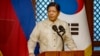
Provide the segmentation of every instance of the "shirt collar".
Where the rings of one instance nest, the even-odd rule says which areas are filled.
[[[57,25],[59,20],[58,18],[55,22],[53,22],[48,19],[47,18],[47,23],[52,26],[53,25]]]

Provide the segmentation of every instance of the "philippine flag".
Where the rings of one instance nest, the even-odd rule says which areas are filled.
[[[0,56],[3,56],[1,55],[6,56],[28,56],[27,42],[29,38],[29,36],[31,32],[35,25],[35,21],[34,12],[31,0],[0,0],[0,54],[1,54]]]
[[[61,12],[59,16],[60,19],[68,22],[70,27],[70,30],[72,34],[72,36],[77,46],[78,50],[84,50],[85,52],[85,56],[91,56],[92,52],[92,48],[90,36],[88,25],[87,20],[85,9],[84,0],[55,0],[53,1],[59,4],[60,4],[61,10]],[[67,50],[67,46],[65,49]]]

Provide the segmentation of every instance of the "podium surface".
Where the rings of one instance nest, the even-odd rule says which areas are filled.
[[[48,52],[44,52],[40,54],[38,55],[40,56],[84,56],[84,51],[46,51]]]

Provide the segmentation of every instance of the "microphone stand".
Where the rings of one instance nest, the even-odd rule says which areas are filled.
[[[65,32],[63,27],[61,25],[59,29],[62,30],[60,31],[64,33],[61,35],[60,32],[59,33],[56,25],[53,25],[52,28],[60,37],[62,41],[62,47],[63,45],[62,51],[64,51],[64,41],[62,36],[63,36]]]
[[[60,37],[62,41],[62,47],[63,45],[62,51],[64,51],[64,41],[62,36],[64,35],[59,34],[59,32],[56,33],[60,36]]]

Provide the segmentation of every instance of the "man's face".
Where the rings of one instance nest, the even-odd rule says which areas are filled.
[[[52,22],[56,21],[57,17],[58,17],[59,13],[55,7],[56,6],[52,6],[48,8],[48,14],[49,20],[53,21]]]

